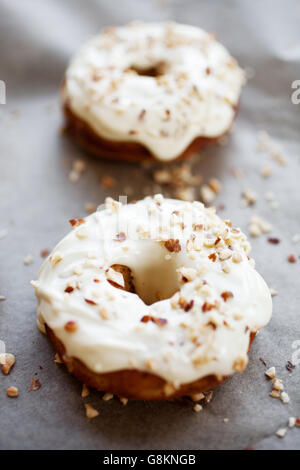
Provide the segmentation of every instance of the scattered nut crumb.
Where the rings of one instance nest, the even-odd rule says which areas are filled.
[[[68,177],[70,181],[70,182],[74,183],[78,182],[79,178],[80,178],[80,174],[76,172],[73,170],[71,170],[68,176]]]
[[[265,178],[267,178],[271,176],[273,169],[272,171],[272,166],[268,165],[267,165],[263,167],[261,171],[261,176]]]
[[[274,390],[281,391],[282,391],[284,387],[283,385],[283,381],[280,379],[275,377],[272,382],[272,386]]]
[[[30,254],[28,254],[24,259],[24,265],[29,265],[33,263],[33,256]]]
[[[279,295],[278,294],[278,292],[273,288],[269,288],[270,293],[272,297]]]
[[[72,169],[69,174],[68,177],[70,181],[70,182],[74,183],[78,182],[79,179],[81,175],[85,170],[86,169],[86,165],[84,161],[82,160],[75,160],[72,165]]]
[[[215,191],[211,189],[211,187],[205,184],[200,188],[200,194],[201,198],[205,204],[209,204],[213,202],[214,201],[216,197],[216,193]]]
[[[292,242],[294,243],[298,243],[300,240],[300,234],[295,234],[292,238]]]
[[[287,432],[287,428],[281,428],[276,431],[276,435],[281,438],[284,438]]]
[[[5,301],[6,299],[6,297],[2,295],[0,295],[0,301]]]
[[[213,391],[211,390],[212,391],[205,392],[205,397],[204,401],[205,405],[208,405],[211,401],[213,397]]]
[[[196,412],[200,412],[203,408],[200,404],[195,404],[193,408],[194,411]]]
[[[63,362],[58,353],[56,353],[55,356],[54,362],[59,364],[63,364]]]
[[[254,205],[257,200],[257,194],[252,190],[248,188],[249,189],[244,190],[242,194],[242,206],[250,206]]]
[[[281,149],[272,140],[269,135],[266,131],[260,131],[257,136],[257,141],[256,150],[260,152],[264,151],[265,152],[278,163],[281,165],[285,165],[286,163],[286,159],[283,154]]]
[[[36,391],[40,389],[41,387],[41,383],[39,379],[37,378],[32,378],[29,389],[29,391]]]
[[[18,397],[19,393],[19,391],[17,387],[13,386],[9,387],[6,390],[7,395],[11,398]]]
[[[79,159],[73,162],[73,170],[78,173],[82,173],[84,172],[86,168],[86,164],[83,160]]]
[[[272,237],[270,237],[267,239],[270,244],[275,244],[275,245],[280,243],[280,239],[278,238]]]
[[[128,399],[124,397],[119,397],[119,399],[123,406],[124,404],[124,406],[127,405],[128,401]]]
[[[276,370],[275,367],[270,367],[265,373],[265,374],[268,378],[272,379],[274,378],[276,374]]]
[[[275,390],[271,390],[273,391],[269,394],[270,397],[278,399],[278,397],[279,399],[281,395],[280,391]]]
[[[7,376],[10,372],[15,363],[15,357],[13,354],[9,353],[3,353],[1,354],[0,355],[0,361],[2,373]]]
[[[195,200],[195,190],[193,187],[189,187],[187,188],[177,188],[175,191],[175,197],[178,199],[185,201],[190,201],[190,202]]]
[[[84,208],[85,206],[85,211],[88,213],[92,213],[96,211],[97,207],[95,204],[88,202],[86,202]]]
[[[288,404],[290,401],[289,395],[285,392],[282,392],[280,396],[281,401],[285,404]]]
[[[213,192],[217,194],[221,191],[222,185],[221,187],[221,182],[216,178],[211,178],[209,181],[208,185]]]
[[[253,237],[257,237],[263,234],[264,233],[268,233],[272,231],[272,225],[261,217],[255,215],[251,217],[248,227],[250,235]]]
[[[108,392],[104,394],[102,398],[102,400],[107,401],[111,400],[113,398],[113,394],[112,393],[108,393]]]
[[[48,248],[44,248],[46,249],[42,249],[40,252],[40,256],[43,258],[46,258],[48,255],[50,251]]]
[[[291,428],[295,427],[296,423],[296,418],[294,417],[289,417],[288,425],[290,429]]]
[[[292,361],[287,361],[286,365],[286,369],[289,370],[287,371],[291,373],[296,366],[292,363],[290,362]]]
[[[200,392],[201,393],[198,393],[190,395],[190,398],[193,400],[191,401],[197,402],[205,398],[205,397],[204,393]]]
[[[296,257],[292,254],[291,253],[288,257],[288,261],[291,263],[295,263],[296,261]]]
[[[88,404],[84,404],[84,405],[86,412],[86,416],[88,419],[92,419],[98,416],[99,414],[99,412],[94,408],[92,406]]]
[[[116,184],[116,180],[112,177],[108,176],[104,176],[101,180],[101,186],[105,188],[110,188],[115,186]]]
[[[83,398],[87,397],[88,395],[89,397],[90,391],[86,384],[84,382],[82,386],[81,397]]]

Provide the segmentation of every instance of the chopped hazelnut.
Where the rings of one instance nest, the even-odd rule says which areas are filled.
[[[289,395],[285,392],[282,392],[280,396],[281,401],[285,404],[288,404],[290,401]]]
[[[64,329],[68,332],[72,333],[76,331],[77,331],[78,327],[78,324],[74,321],[69,321],[64,325]]]
[[[18,397],[19,393],[19,392],[18,388],[14,386],[11,386],[6,389],[6,394],[7,392],[8,397],[13,398]]]
[[[81,395],[82,399],[83,398],[87,397],[90,393],[90,391],[86,384],[83,383]]]
[[[287,428],[281,428],[276,431],[276,435],[281,438],[285,437],[285,436],[287,432]]]
[[[272,367],[268,369],[265,373],[265,374],[268,378],[272,379],[274,378],[276,374],[276,370],[275,367]]]
[[[102,398],[102,400],[107,401],[111,400],[113,398],[113,394],[111,393],[105,393]]]
[[[123,406],[127,405],[128,401],[128,399],[124,397],[119,397],[119,399]]]
[[[40,389],[41,387],[41,383],[39,379],[34,377],[34,379],[33,377],[30,383],[29,390],[30,391],[36,391]]]
[[[15,363],[15,357],[13,354],[9,353],[2,353],[4,354],[0,354],[0,361],[2,373],[7,376],[10,372]]]
[[[193,408],[194,411],[196,412],[200,412],[203,408],[200,404],[195,404]]]
[[[86,416],[88,419],[92,419],[98,416],[99,414],[99,412],[94,408],[90,405],[88,404],[84,404],[86,412]]]

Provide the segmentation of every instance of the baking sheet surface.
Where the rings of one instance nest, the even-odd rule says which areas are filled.
[[[6,105],[0,104],[0,292],[8,299],[0,302],[0,339],[5,342],[7,351],[16,354],[17,363],[9,376],[0,375],[0,448],[36,449],[246,449],[300,449],[300,429],[291,429],[283,440],[275,436],[276,429],[286,426],[289,416],[300,416],[299,364],[290,374],[285,367],[288,360],[300,363],[299,292],[300,266],[300,244],[292,243],[292,237],[300,231],[299,160],[300,104],[291,103],[292,82],[300,78],[300,4],[298,0],[286,2],[270,0],[151,1],[141,0],[113,1],[45,0],[41,2],[30,0],[2,0],[0,4],[0,79],[6,83]],[[84,400],[99,409],[100,417],[90,421],[85,417],[80,383],[54,362],[54,350],[47,340],[35,327],[35,299],[29,280],[36,278],[41,261],[40,250],[54,246],[69,230],[68,219],[85,215],[85,202],[100,204],[108,194],[117,198],[130,184],[133,188],[132,200],[157,190],[149,170],[142,170],[133,165],[97,161],[86,155],[58,132],[62,122],[58,100],[58,90],[68,60],[82,42],[105,25],[125,23],[133,19],[154,20],[173,20],[195,24],[215,33],[252,77],[243,92],[238,118],[227,145],[210,147],[193,165],[194,173],[203,175],[204,181],[216,176],[223,184],[215,205],[225,205],[221,215],[230,218],[246,232],[250,217],[257,213],[273,224],[272,236],[281,239],[278,245],[268,243],[266,234],[251,241],[258,270],[276,291],[273,320],[258,336],[251,349],[249,366],[242,375],[235,375],[215,391],[212,402],[199,413],[193,412],[191,403],[186,400],[167,403],[132,402],[123,407],[116,399],[104,403],[100,393],[93,392]],[[276,368],[290,397],[288,406],[269,397],[271,386],[264,376],[265,369],[259,357]],[[280,146],[287,165],[280,165],[268,153],[256,151],[257,134],[262,130],[267,131],[274,142]],[[76,184],[68,178],[74,159],[85,160],[86,170]],[[256,205],[241,208],[241,191],[252,188],[258,195]],[[117,185],[109,190],[101,187],[100,180],[107,175],[116,179]],[[6,397],[5,388],[15,384],[21,391],[17,400]],[[28,392],[32,377],[38,377],[43,386],[37,391]],[[274,168],[270,179],[261,178],[260,171],[267,164]],[[272,192],[279,207],[274,211],[266,198],[266,192]],[[244,176],[237,180],[232,169],[244,171]],[[30,253],[34,262],[25,266],[24,259]],[[286,258],[293,253],[298,261],[290,264]]]

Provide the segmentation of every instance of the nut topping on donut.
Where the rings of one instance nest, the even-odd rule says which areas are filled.
[[[221,293],[221,296],[225,302],[230,298],[233,298],[233,293],[229,291],[224,291],[226,292]]]
[[[170,239],[165,242],[165,246],[168,251],[178,253],[180,250],[181,252],[181,246],[178,239],[174,240],[175,239]]]
[[[69,221],[72,227],[74,227],[80,225],[85,222],[85,219],[81,218],[76,218],[78,219],[70,219]]]
[[[65,324],[64,328],[67,332],[71,332],[72,333],[76,331],[77,331],[78,327],[78,324],[74,321],[69,321]]]
[[[125,205],[107,198],[105,208],[85,217],[85,223],[73,228],[44,262],[37,281],[33,282],[38,302],[39,325],[44,325],[59,354],[75,374],[100,389],[122,396],[141,398],[163,398],[202,391],[217,384],[226,377],[246,367],[248,350],[253,334],[269,321],[272,308],[270,291],[249,258],[250,246],[245,235],[220,218],[213,210],[204,207],[203,203],[164,199],[161,194]],[[78,238],[77,231],[84,227],[86,236]]]

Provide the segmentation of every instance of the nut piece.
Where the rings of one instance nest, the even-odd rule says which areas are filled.
[[[174,240],[175,239],[170,239],[166,241],[164,245],[165,245],[165,247],[168,251],[177,253],[181,251],[181,246],[178,239]]]
[[[194,411],[196,412],[200,412],[203,408],[200,404],[195,404],[193,408]]]
[[[289,395],[285,392],[282,392],[280,396],[281,401],[285,404],[288,404],[290,401]]]
[[[281,438],[285,437],[285,436],[287,432],[287,428],[281,428],[277,430],[276,435]]]
[[[265,373],[266,376],[271,379],[275,378],[276,372],[276,371],[275,367],[272,367],[268,369]]]
[[[127,405],[128,401],[128,399],[124,397],[119,397],[119,399],[123,406]]]
[[[57,352],[55,355],[55,357],[54,362],[58,364],[63,364],[63,362],[61,358]]]
[[[113,394],[111,393],[105,393],[102,398],[104,401],[108,401],[112,399],[113,398]]]
[[[246,368],[248,361],[248,360],[247,356],[240,356],[234,361],[233,368],[236,372],[241,372]]]
[[[273,386],[272,384],[273,389],[278,391],[282,391],[284,387],[283,384],[282,380],[278,378],[274,378],[273,381]]]
[[[15,357],[13,354],[9,353],[2,353],[4,354],[0,354],[0,359],[1,369],[3,374],[8,375],[10,372],[12,368],[15,363]]]
[[[8,397],[13,398],[18,397],[19,393],[19,391],[17,387],[11,386],[12,387],[8,387],[6,390]]]
[[[40,389],[41,387],[41,383],[39,379],[37,378],[32,378],[29,389],[29,391],[36,391]]]
[[[261,176],[265,178],[268,178],[272,173],[272,166],[268,165],[267,165],[263,167],[261,171]]]
[[[200,195],[205,204],[209,204],[213,202],[215,200],[216,196],[216,191],[215,191],[209,186],[205,184],[201,187],[200,191]]]
[[[87,397],[90,393],[90,391],[86,384],[83,383],[81,395],[82,399],[83,398]]]
[[[190,398],[193,400],[191,401],[197,402],[205,398],[205,397],[204,393],[200,392],[201,393],[197,393],[190,395]]]
[[[64,329],[68,332],[72,333],[76,331],[77,331],[78,327],[78,324],[74,321],[69,321],[64,325]]]
[[[24,259],[24,265],[29,265],[33,263],[33,258],[31,254],[28,254]]]
[[[289,419],[288,424],[289,428],[293,428],[296,424],[296,418],[294,417],[289,417]]]
[[[97,417],[99,414],[99,412],[94,408],[90,405],[88,404],[84,404],[86,411],[86,416],[89,420],[90,419]]]
[[[105,271],[106,276],[107,280],[110,281],[118,286],[122,287],[123,289],[125,286],[125,281],[122,273],[118,272],[111,268],[110,268]]]

